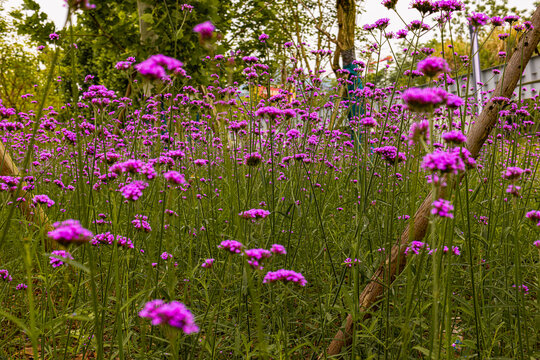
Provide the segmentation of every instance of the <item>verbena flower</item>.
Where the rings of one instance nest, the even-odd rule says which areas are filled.
[[[174,73],[181,73],[182,69],[183,63],[178,60],[161,54],[151,56],[146,60],[136,65],[135,64],[135,69],[142,75],[151,79],[162,79],[166,78],[167,74],[166,69]]]
[[[441,73],[449,71],[449,67],[447,62],[445,59],[436,57],[431,57],[423,60],[418,63],[417,69],[429,77],[435,77]]]
[[[423,169],[428,170],[433,172],[448,173],[452,173],[456,174],[460,171],[465,171],[465,164],[459,155],[460,154],[453,151],[448,151],[436,150],[435,152],[427,154],[424,157],[421,166]]]
[[[247,261],[249,265],[255,269],[263,270],[263,267],[260,262],[264,259],[269,258],[272,256],[272,252],[268,250],[259,248],[257,249],[251,249],[245,250],[245,252],[244,253],[248,260]]]
[[[68,252],[64,250],[56,250],[51,252],[51,256],[49,257],[51,266],[54,268],[60,267],[60,266],[64,265],[64,261],[67,259],[73,260],[73,259],[72,255]]]
[[[137,180],[121,188],[120,191],[121,192],[123,197],[127,200],[135,201],[139,199],[142,195],[142,191],[147,188],[149,184],[143,181],[141,181]]]
[[[92,232],[82,227],[82,225],[76,220],[69,219],[62,222],[57,222],[53,224],[54,230],[49,231],[47,235],[50,239],[54,240],[63,245],[66,246],[70,244],[81,244],[87,242],[91,240],[93,236]]]
[[[208,258],[210,259],[205,259],[203,263],[202,262],[201,267],[206,268],[208,269],[212,267],[215,261],[215,259],[213,258]]]
[[[451,212],[454,208],[449,201],[448,201],[444,199],[438,199],[433,202],[432,207],[431,214],[436,215],[440,217],[453,218],[453,214]]]
[[[27,285],[23,283],[21,283],[16,286],[16,290],[23,290],[27,289]]]
[[[391,164],[393,164],[396,162],[402,162],[406,161],[406,156],[404,153],[400,152],[398,154],[397,148],[394,146],[385,146],[383,147],[375,148],[374,147],[373,152],[380,154],[383,159]]]
[[[424,89],[416,88],[410,88],[403,93],[402,98],[408,108],[412,111],[424,112],[428,112],[432,111],[434,107],[442,104],[446,101],[448,94],[445,90],[438,88],[428,88]]]
[[[239,217],[240,216],[245,219],[253,219],[255,220],[262,219],[270,215],[270,212],[266,210],[262,209],[250,209],[239,213]]]
[[[143,309],[139,313],[139,317],[150,319],[152,325],[163,325],[182,330],[186,335],[200,331],[195,323],[193,314],[191,312],[184,304],[177,301],[171,301],[170,303],[166,303],[161,300],[153,300],[146,303]]]
[[[293,282],[301,286],[306,286],[307,282],[303,275],[291,270],[281,269],[274,272],[268,272],[263,279],[263,283],[270,283],[279,281],[284,282]]]
[[[458,130],[452,130],[454,131],[447,132],[442,135],[442,138],[447,142],[453,144],[461,144],[466,142],[467,137]]]
[[[9,273],[8,270],[4,269],[0,269],[0,279],[4,280],[5,281],[10,282],[12,281],[12,277]]]
[[[178,185],[185,185],[188,183],[185,179],[184,175],[176,171],[170,171],[163,174],[164,178],[170,182],[170,183]]]
[[[279,254],[283,255],[287,254],[286,250],[284,246],[279,244],[273,244],[271,247],[270,251],[274,254]]]
[[[481,13],[477,13],[473,12],[469,17],[467,17],[468,22],[475,27],[480,27],[485,25],[489,22],[490,18],[490,17],[485,14]]]
[[[211,39],[215,30],[215,26],[210,21],[206,21],[197,25],[193,28],[193,31],[199,34],[201,40],[206,40]]]
[[[228,251],[234,254],[240,254],[243,246],[243,244],[237,241],[233,240],[223,240],[218,247],[219,248]]]

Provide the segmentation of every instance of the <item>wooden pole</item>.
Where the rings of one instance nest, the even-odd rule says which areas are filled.
[[[360,309],[364,314],[362,319],[369,318],[369,312],[377,309],[376,303],[382,294],[385,286],[389,286],[396,276],[400,274],[407,262],[403,250],[409,242],[409,228],[407,227],[401,236],[400,241],[393,246],[389,256],[384,263],[380,265],[360,295],[359,299]],[[511,97],[525,67],[529,61],[540,40],[540,5],[533,15],[531,21],[534,28],[523,35],[520,39],[513,54],[506,66],[505,76],[498,83],[492,97]],[[484,108],[470,129],[467,138],[466,147],[476,159],[486,139],[497,122],[499,108],[490,100]],[[349,314],[343,328],[336,333],[325,352],[319,355],[319,359],[340,354],[342,347],[350,345],[354,329],[354,322],[351,314]],[[433,201],[431,191],[415,214],[413,239],[418,241],[422,240],[427,232],[430,208]],[[385,279],[385,275],[389,275],[389,279]]]

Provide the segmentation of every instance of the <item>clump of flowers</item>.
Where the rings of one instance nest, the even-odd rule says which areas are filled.
[[[257,166],[261,163],[262,159],[262,156],[257,152],[252,152],[254,153],[246,154],[244,158],[245,160],[245,164],[252,167]]]
[[[466,136],[460,131],[456,130],[452,130],[454,131],[447,132],[442,135],[442,137],[447,143],[454,144],[461,144],[466,142]]]
[[[0,278],[5,281],[10,282],[12,281],[12,277],[9,273],[8,270],[4,269],[0,269]]]
[[[537,222],[537,226],[540,226],[540,210],[532,210],[526,213],[526,218],[530,219],[531,221],[535,221]]]
[[[398,152],[396,147],[394,146],[383,146],[385,147],[374,148],[373,151],[378,154],[380,154],[383,159],[391,164],[393,164],[396,162],[402,162],[406,161],[406,155],[402,152]]]
[[[411,253],[418,255],[422,249],[425,249],[429,251],[429,245],[426,243],[419,241],[412,241],[408,247],[404,250],[404,254],[407,255]]]
[[[402,98],[407,106],[411,111],[420,112],[429,112],[433,110],[433,108],[444,103],[448,97],[448,93],[444,89],[436,88],[428,88],[424,89],[416,88],[410,88],[403,93]]]
[[[23,283],[21,283],[16,286],[16,290],[23,290],[27,289],[27,285]]]
[[[161,300],[153,300],[146,303],[143,309],[139,312],[139,316],[151,320],[151,324],[155,326],[158,325],[168,326],[174,328],[182,330],[187,335],[198,332],[199,330],[198,326],[195,324],[194,317],[190,310],[182,303],[177,301],[171,301],[170,303],[166,303]]]
[[[287,283],[288,282],[293,282],[301,286],[306,286],[307,282],[303,275],[291,270],[281,269],[274,272],[268,272],[263,279],[263,283],[270,283],[279,281]]]
[[[211,39],[215,30],[215,26],[210,21],[206,21],[197,25],[193,28],[193,31],[199,34],[201,41],[203,41]]]
[[[54,268],[60,267],[60,266],[64,265],[64,261],[70,259],[68,260],[73,260],[73,259],[72,255],[68,252],[64,250],[56,250],[51,252],[51,256],[49,257],[50,261],[50,265]]]
[[[163,174],[164,178],[168,181],[173,184],[180,185],[185,185],[188,183],[185,179],[184,175],[176,171],[170,171]]]
[[[354,265],[361,263],[361,261],[359,259],[355,258],[354,260],[350,258],[346,258],[344,261],[344,265],[350,268]]]
[[[52,207],[55,203],[54,201],[50,199],[47,195],[43,194],[44,195],[38,195],[34,196],[33,200],[33,204],[35,205],[40,204],[45,204],[48,208]]]
[[[271,247],[270,252],[274,254],[279,254],[283,255],[287,254],[286,250],[284,246],[279,244],[273,244]]]
[[[432,78],[444,72],[449,72],[449,67],[447,62],[445,59],[437,57],[431,57],[423,60],[418,63],[417,69],[427,76]]]
[[[150,232],[153,230],[152,229],[148,221],[148,217],[144,215],[136,214],[134,220],[132,220],[132,224],[135,228],[135,229],[146,232]]]
[[[453,214],[450,212],[454,210],[453,204],[452,206],[450,202],[444,199],[438,199],[433,202],[432,207],[431,214],[441,217],[449,218],[453,218]]]
[[[242,252],[241,251],[243,244],[235,240],[223,240],[218,247],[219,248],[228,251],[234,254],[238,254]]]
[[[48,237],[53,240],[54,240],[62,245],[66,246],[70,244],[81,244],[90,241],[93,237],[92,232],[82,227],[79,221],[70,219],[62,222],[57,222],[53,224],[55,229],[48,232]]]
[[[239,217],[240,216],[245,219],[251,219],[256,220],[266,218],[270,213],[269,211],[262,209],[250,209],[239,213]]]
[[[205,259],[201,266],[202,267],[207,269],[212,268],[213,264],[214,264],[215,260],[214,258],[208,258],[210,259]]]
[[[258,249],[249,249],[245,251],[245,256],[248,258],[247,263],[255,269],[263,270],[263,266],[259,263],[264,259],[271,258],[272,254],[273,253],[268,250],[260,248],[256,248]]]
[[[183,73],[183,68],[182,70],[183,63],[176,59],[160,54],[150,56],[147,60],[135,65],[135,69],[142,75],[148,78],[153,79],[167,79],[167,73],[166,69],[176,74]]]
[[[142,195],[142,191],[147,188],[149,184],[143,181],[137,180],[129,184],[124,186],[120,189],[120,193],[121,192],[123,197],[127,200],[135,201],[139,199]]]

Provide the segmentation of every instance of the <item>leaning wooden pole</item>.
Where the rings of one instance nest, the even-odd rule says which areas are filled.
[[[365,314],[362,319],[370,317],[368,311],[376,310],[376,304],[383,292],[384,288],[390,284],[406,265],[406,258],[404,254],[404,249],[411,239],[409,237],[409,228],[407,227],[398,242],[393,246],[389,256],[379,267],[360,295],[359,302],[361,311]],[[510,98],[524,70],[540,40],[540,5],[533,15],[531,21],[534,28],[523,35],[520,39],[506,67],[505,75],[498,83],[492,97],[505,97]],[[486,139],[497,122],[499,107],[490,100],[470,129],[467,138],[466,146],[473,157],[477,157]],[[342,347],[350,345],[355,324],[350,313],[343,328],[337,332],[325,352],[320,355],[319,359],[340,354]],[[428,228],[430,207],[433,201],[431,192],[415,213],[413,239],[419,241],[423,239]]]

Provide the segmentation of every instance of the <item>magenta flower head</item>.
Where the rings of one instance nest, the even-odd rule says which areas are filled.
[[[250,209],[239,213],[239,217],[240,216],[245,219],[253,219],[255,220],[262,219],[270,215],[270,212],[266,210],[262,209]]]
[[[449,201],[443,199],[439,199],[435,201],[434,201],[432,205],[432,207],[431,214],[436,215],[440,217],[453,218],[453,214],[451,212],[454,208]]]
[[[93,9],[97,6],[89,3],[89,0],[64,0],[68,5],[69,6],[74,9],[89,10]]]
[[[287,283],[288,282],[293,282],[301,286],[306,286],[307,282],[303,275],[299,273],[289,270],[281,269],[274,272],[268,272],[263,279],[263,283],[270,283],[279,281]]]
[[[270,119],[274,119],[279,116],[282,115],[282,110],[272,106],[268,106],[266,107],[262,107],[255,111],[255,116],[260,117],[267,117]]]
[[[59,35],[56,33],[51,33],[49,36],[50,40],[52,41],[57,40],[59,39]]]
[[[442,137],[447,143],[454,144],[461,144],[466,142],[466,136],[463,134],[458,130],[452,130],[454,131],[447,132],[442,135]]]
[[[233,240],[223,240],[217,248],[222,249],[230,252],[234,254],[240,254],[243,246],[243,244],[237,241]]]
[[[391,9],[395,8],[396,4],[397,4],[397,0],[382,0],[381,4],[387,8],[387,9]]]
[[[284,246],[279,244],[273,244],[271,247],[270,251],[274,254],[278,254],[283,255],[287,254],[286,250]]]
[[[431,57],[423,60],[418,63],[417,69],[427,76],[432,78],[435,77],[441,73],[449,71],[448,62],[442,58],[435,57]]]
[[[490,21],[490,17],[485,14],[481,13],[475,13],[473,12],[471,16],[467,17],[469,24],[470,24],[477,28],[485,25]]]
[[[79,221],[70,219],[62,222],[57,222],[53,224],[55,229],[48,232],[47,236],[51,239],[56,241],[62,245],[66,246],[70,244],[80,244],[88,242],[92,239],[94,235],[88,230],[82,227]]]
[[[49,256],[51,266],[54,268],[64,265],[64,261],[70,259],[68,260],[73,260],[73,259],[72,255],[68,252],[64,250],[54,250],[56,251],[52,251],[50,258]]]
[[[259,41],[263,43],[267,42],[266,41],[269,37],[270,36],[264,33],[262,33],[259,37]]]
[[[402,98],[407,106],[411,111],[420,112],[428,112],[432,111],[434,107],[442,104],[446,101],[448,94],[444,89],[438,88],[428,88],[424,89],[418,88],[410,88],[403,93]]]
[[[213,258],[209,258],[204,260],[203,264],[201,264],[201,267],[209,269],[210,267],[211,269],[213,265],[215,261],[215,259]]]
[[[140,74],[148,78],[153,79],[162,79],[166,78],[167,74],[165,69],[174,73],[182,73],[183,71],[182,67],[183,63],[178,60],[161,54],[156,54],[158,55],[153,55],[146,60],[136,65],[135,68]]]
[[[195,323],[193,314],[190,311],[184,304],[177,301],[172,301],[169,303],[165,303],[161,300],[153,300],[146,303],[143,309],[139,313],[139,317],[150,319],[152,325],[162,325],[182,330],[187,335],[198,332],[199,328]]]
[[[163,174],[166,180],[173,184],[180,185],[185,185],[188,183],[185,179],[184,175],[176,171],[170,171]]]
[[[4,269],[0,269],[0,279],[4,280],[5,281],[10,282],[12,281],[12,277],[9,273],[8,270]]]
[[[210,21],[206,21],[197,25],[193,28],[193,31],[199,34],[201,40],[207,40],[211,39],[215,30],[215,26]]]
[[[512,180],[518,180],[521,176],[523,174],[524,170],[518,167],[507,167],[504,172],[503,171],[502,177],[508,180],[514,181]]]

